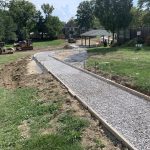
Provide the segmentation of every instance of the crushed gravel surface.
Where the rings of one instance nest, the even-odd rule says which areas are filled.
[[[115,86],[109,84],[88,74],[81,71],[65,64],[51,57],[51,52],[43,52],[34,55],[35,58],[54,75],[58,78],[64,83],[77,95],[91,107],[104,119],[113,127],[120,133],[132,144],[139,150],[150,150],[150,102],[129,93]]]

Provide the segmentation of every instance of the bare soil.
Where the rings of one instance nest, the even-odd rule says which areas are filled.
[[[81,143],[86,150],[98,150],[102,149],[107,150],[115,150],[124,149],[122,145],[99,123],[99,121],[92,117],[88,111],[84,109],[76,99],[69,95],[69,94],[65,87],[60,83],[50,74],[46,72],[38,72],[40,71],[35,69],[36,67],[35,63],[31,60],[31,57],[27,57],[15,62],[11,63],[4,66],[0,71],[0,87],[4,87],[8,89],[22,88],[27,87],[34,87],[39,90],[38,91],[38,95],[43,99],[38,100],[41,101],[44,105],[45,103],[50,101],[50,97],[54,94],[58,93],[58,95],[65,95],[66,99],[61,109],[61,113],[64,113],[68,111],[72,111],[73,112],[75,116],[77,116],[88,119],[90,123],[89,127],[84,131]],[[30,129],[28,125],[27,121],[23,121],[21,125],[18,128],[20,132],[21,135],[25,138],[30,138]],[[49,123],[54,127],[52,128],[46,129],[42,129],[40,130],[41,134],[48,134],[53,133],[56,131],[58,115]],[[98,145],[97,140],[100,140],[105,146],[106,147],[102,148]]]

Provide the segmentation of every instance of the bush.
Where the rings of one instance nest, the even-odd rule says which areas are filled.
[[[123,45],[128,47],[129,46],[130,47],[131,45],[131,47],[136,45],[137,43],[137,38],[135,38],[131,40],[125,43],[125,44]]]
[[[150,46],[150,36],[148,36],[145,41],[145,45],[148,46]]]

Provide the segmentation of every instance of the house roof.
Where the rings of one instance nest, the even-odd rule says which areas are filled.
[[[107,31],[103,29],[98,29],[100,30],[93,30],[86,32],[80,35],[86,37],[90,37],[103,36],[111,36],[112,34],[112,33]]]

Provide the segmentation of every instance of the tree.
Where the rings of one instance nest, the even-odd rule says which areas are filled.
[[[9,0],[0,0],[0,9],[6,10],[4,9],[8,8],[9,2]]]
[[[54,9],[54,7],[48,4],[43,4],[41,7],[41,8],[46,16],[47,17],[49,17],[52,13]]]
[[[77,27],[77,20],[72,17],[73,18],[70,18],[68,22],[66,24],[67,27]]]
[[[139,7],[141,8],[145,8],[150,11],[150,0],[139,0],[138,3]]]
[[[150,25],[150,0],[139,0],[138,3],[139,9],[144,11],[145,15],[143,17],[143,24],[146,25]]]
[[[95,17],[93,23],[93,27],[94,29],[98,29],[102,27],[100,22],[98,18]]]
[[[5,27],[4,34],[4,41],[6,42],[15,41],[16,39],[16,32],[15,34],[16,29],[16,25],[13,20],[11,16],[5,16],[4,23]]]
[[[9,15],[8,11],[6,11],[3,9],[1,9],[0,12],[0,41],[6,41],[4,42],[14,41],[16,39],[16,35],[15,33],[16,29],[16,25],[13,20],[11,16]]]
[[[2,13],[2,11],[0,11],[0,40],[1,42],[4,38],[4,32],[5,28],[4,23],[4,19]]]
[[[145,10],[145,15],[143,17],[143,23],[144,25],[148,25],[149,27],[150,23],[150,12],[146,11]]]
[[[134,7],[131,9],[132,18],[132,22],[131,20],[130,26],[132,26],[136,27],[143,26],[143,17],[145,14],[143,10],[139,10],[138,8]]]
[[[59,19],[58,17],[54,16],[51,16],[47,17],[47,18],[45,22],[46,32],[49,37],[53,39],[54,38],[55,38],[62,32],[63,24]]]
[[[96,16],[100,21],[103,27],[104,25],[105,29],[111,31],[113,34],[113,41],[114,39],[114,33],[120,30],[121,29],[126,29],[129,25],[132,19],[132,16],[130,12],[132,7],[132,0],[96,0],[95,7],[95,14]]]
[[[33,31],[37,34],[39,34],[40,32],[41,38],[41,39],[45,38],[42,36],[44,36],[45,26],[45,20],[43,16],[42,15],[41,11],[37,11],[35,17],[34,18],[35,26]]]
[[[21,40],[25,39],[29,37],[29,34],[32,30],[34,26],[33,21],[34,15],[35,17],[36,10],[35,6],[30,2],[25,0],[11,0],[9,4],[9,12],[13,19],[17,25],[17,33],[16,31],[19,40]]]
[[[63,25],[61,21],[60,22],[59,18],[51,15],[54,9],[55,8],[51,5],[47,4],[43,4],[41,7],[46,17],[44,19],[43,23],[41,22],[43,27],[45,28],[42,28],[44,33],[48,36],[46,37],[49,37],[53,39],[53,38],[57,37],[58,34],[62,32]]]
[[[93,3],[90,1],[84,1],[80,3],[77,10],[77,16],[76,14],[77,18],[77,22],[80,28],[85,28],[87,30],[93,27],[94,14]]]

